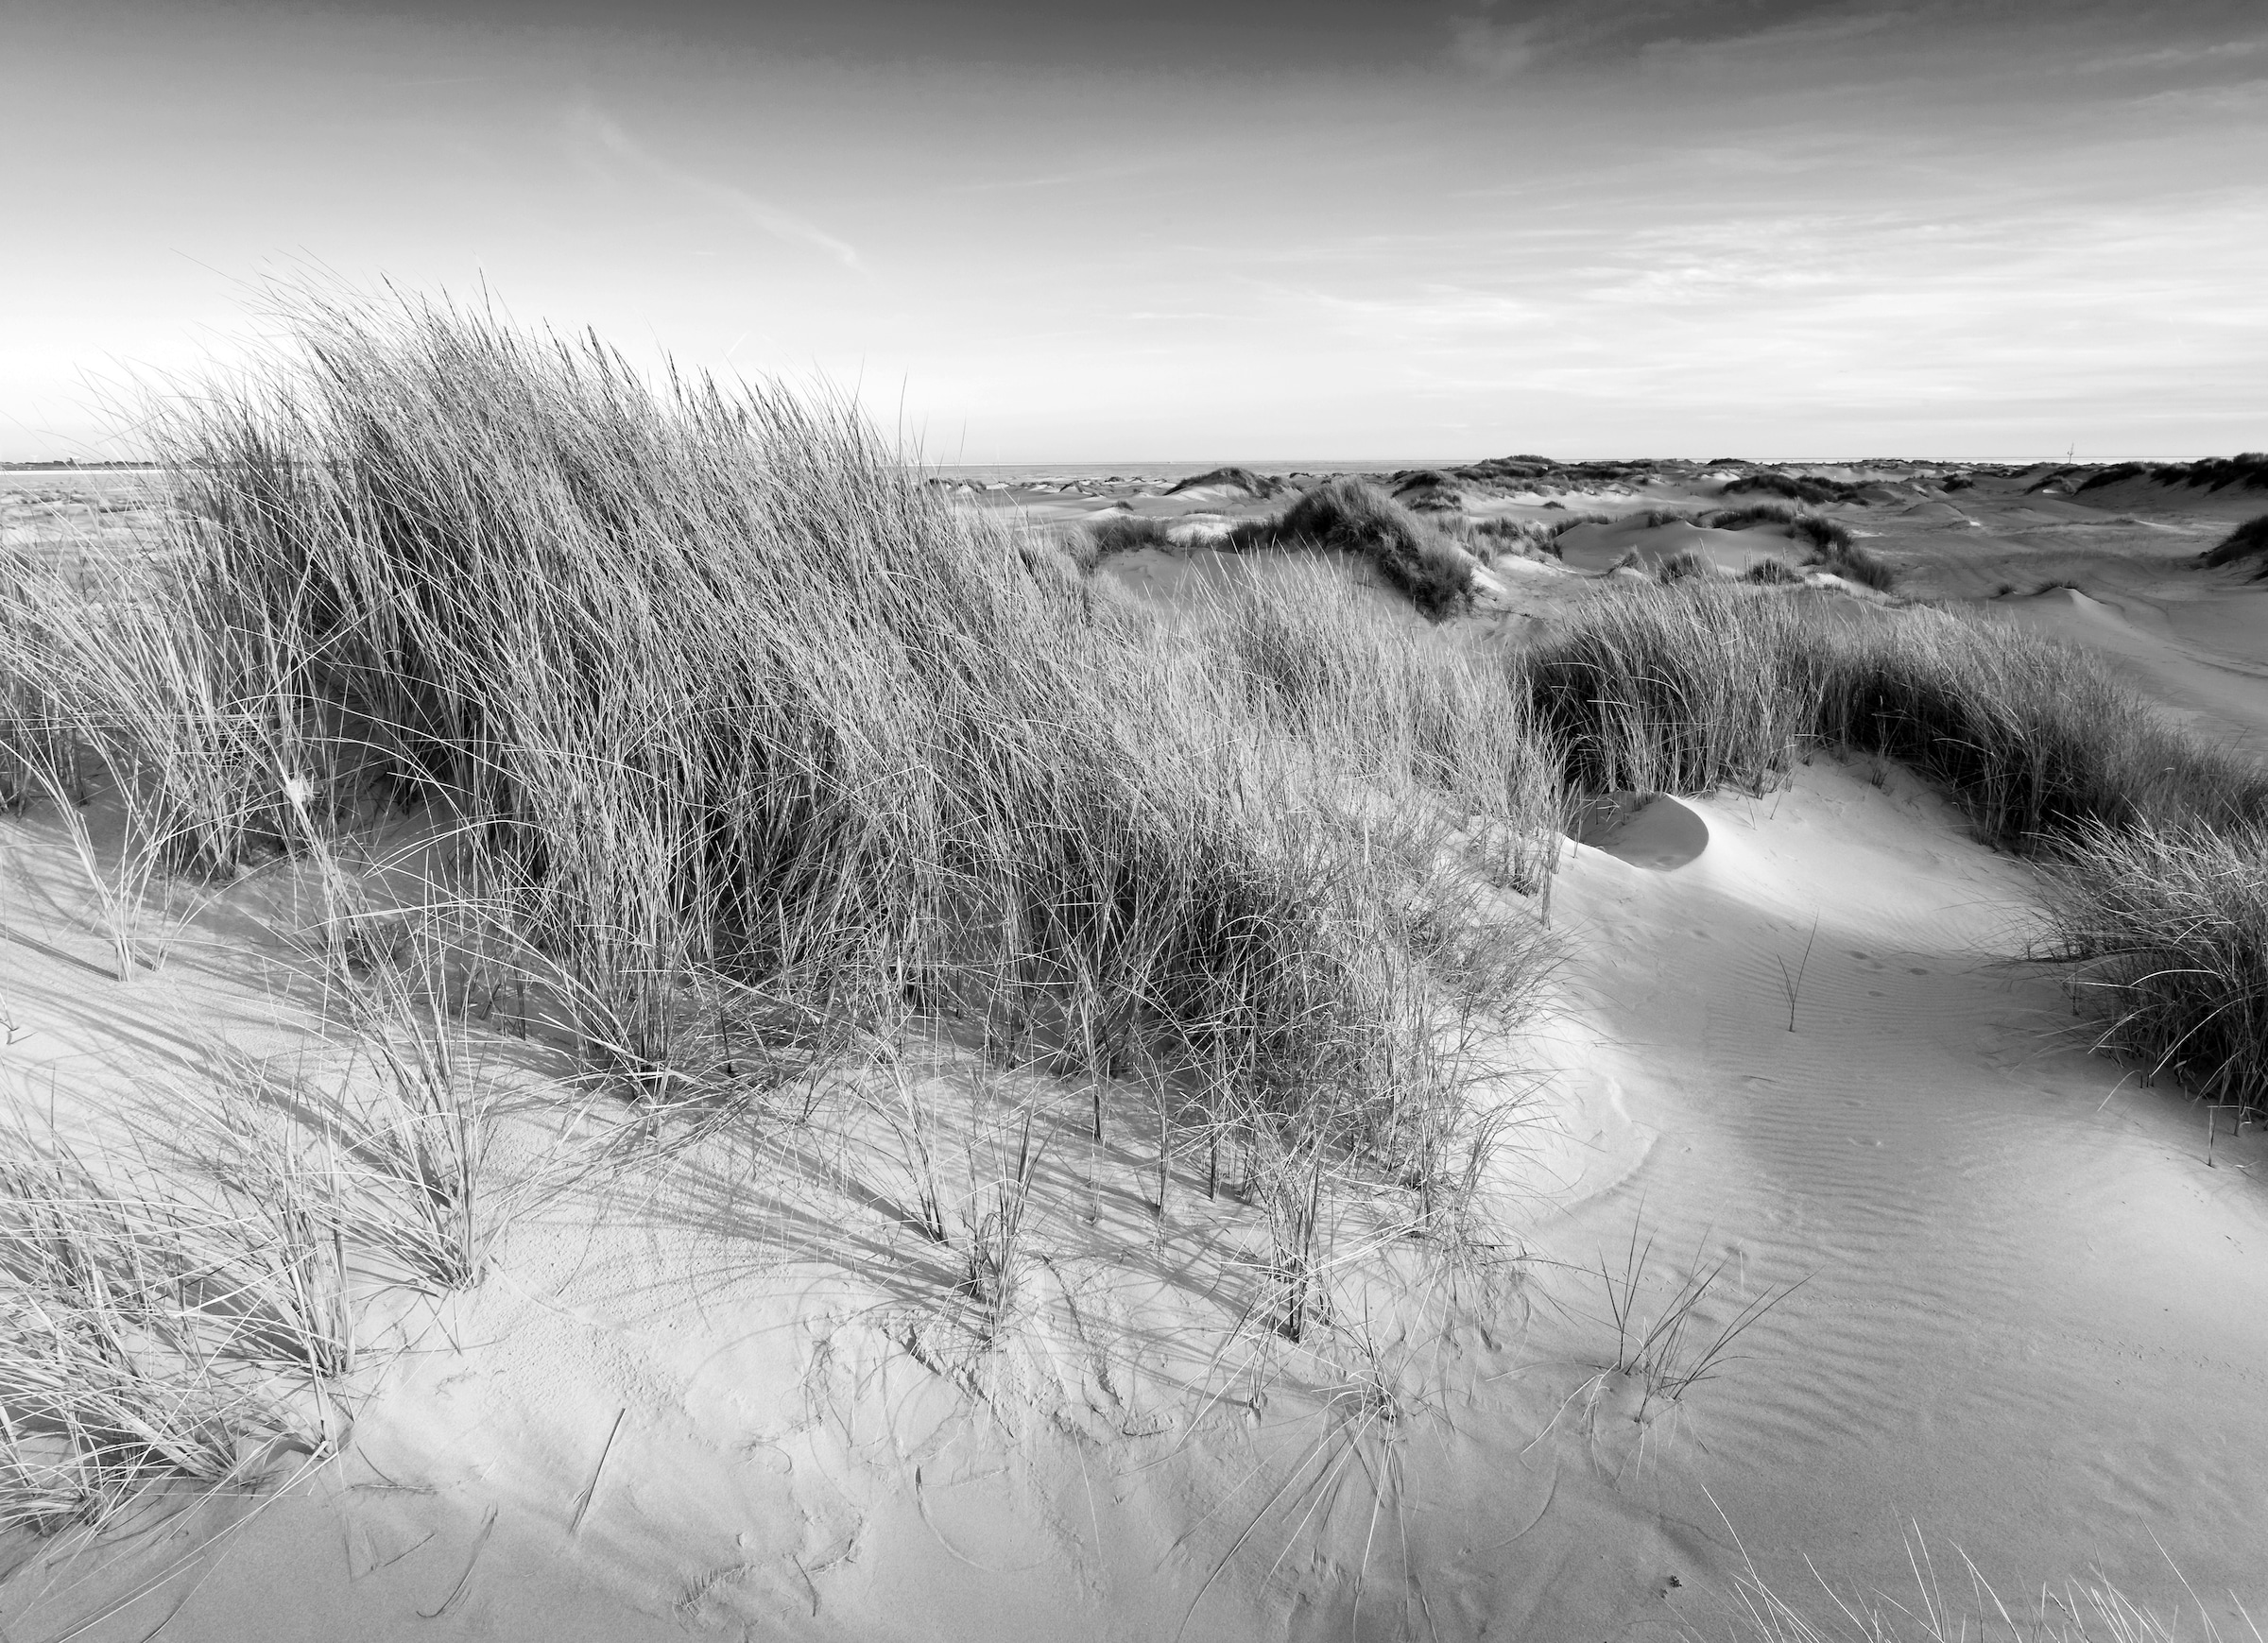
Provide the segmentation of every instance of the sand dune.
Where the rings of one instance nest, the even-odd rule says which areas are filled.
[[[1939,802],[1903,779],[1819,763],[1782,796],[1690,803],[1709,824],[1709,847],[1675,873],[1648,872],[1604,851],[1580,851],[1558,891],[1572,931],[1570,987],[1587,1040],[1576,1080],[1606,1086],[1650,1144],[1643,1166],[1548,1229],[1547,1247],[1575,1262],[1613,1254],[1634,1217],[1656,1228],[1668,1251],[1726,1250],[1734,1293],[1804,1281],[1741,1342],[1744,1358],[1649,1458],[1663,1521],[1723,1552],[1725,1530],[1698,1490],[1705,1485],[1752,1549],[1809,1547],[1822,1567],[1898,1588],[1902,1551],[1884,1525],[1914,1515],[2019,1591],[2060,1577],[2077,1546],[2140,1588],[2165,1580],[2152,1539],[2200,1549],[2187,1571],[2201,1590],[2248,1590],[2242,1554],[2208,1526],[2242,1506],[2264,1432],[2251,1414],[2226,1421],[2268,1341],[2256,1289],[2268,1216],[2250,1174],[2257,1143],[2205,1168],[2203,1123],[2176,1093],[2146,1090],[2051,1035],[2069,1013],[2051,979],[2017,967],[2030,899],[2028,871],[1967,842]],[[1784,967],[1802,976],[1791,1030]]]
[[[1750,1564],[1778,1586],[1907,1587],[1909,1522],[2016,1594],[2092,1566],[2156,1602],[2182,1596],[2160,1546],[2215,1614],[2263,1591],[2250,1537],[2268,1410],[2254,1395],[2268,1359],[2268,1142],[2207,1130],[2186,1095],[2088,1053],[2056,974],[2020,961],[2040,916],[2036,869],[1984,846],[1905,769],[1818,755],[1763,796],[1613,794],[1574,815],[1551,893],[1552,1010],[1486,1063],[1519,1128],[1487,1186],[1519,1259],[1453,1292],[1393,1251],[1349,1265],[1328,1343],[1292,1348],[1230,1304],[1267,1248],[1251,1208],[1205,1195],[1187,1158],[1154,1208],[1155,1151],[1136,1129],[1063,1147],[1064,1220],[1020,1331],[980,1352],[940,1321],[955,1270],[907,1213],[881,1128],[702,1134],[644,1174],[583,1168],[508,1234],[508,1258],[482,1288],[387,1312],[345,1455],[279,1490],[199,1498],[103,1544],[8,1542],[0,1625],[25,1638],[543,1637],[1382,1637],[1664,1638],[1717,1629],[1723,1595]],[[2139,480],[2051,495],[2051,466],[1940,488],[1941,469],[1809,469],[1868,489],[1829,512],[1899,568],[1902,592],[1953,599],[2089,652],[2199,735],[2251,752],[2268,727],[2268,588],[2194,566],[2232,499]],[[0,974],[9,1083],[91,1147],[162,1122],[180,1075],[222,1035],[270,1054],[320,1054],[324,1027],[278,939],[315,891],[290,864],[179,904],[180,935],[163,970],[115,984],[69,839],[38,819],[9,822],[13,870]],[[1724,466],[1558,465],[1522,458],[1451,471],[1473,521],[1612,513],[1476,572],[1474,608],[1435,629],[1370,568],[1343,557],[1362,607],[1429,636],[1521,645],[1622,586],[1607,572],[1696,552],[1726,573],[1801,552],[1785,531],[1646,522],[1644,510],[1722,506]],[[1228,524],[1281,507],[1271,483],[1067,476],[950,494],[1044,535],[1098,516],[1160,520],[1169,539],[1110,556],[1093,574],[1126,608],[1187,613],[1254,583],[1302,587],[1312,556],[1220,546]],[[631,1143],[623,1109],[529,1103],[504,1143],[524,1163]],[[134,510],[41,497],[0,514],[14,547],[132,529]],[[1643,1327],[1692,1280],[1702,1290],[1674,1361],[1618,1366],[1617,1302]],[[942,1051],[912,1078],[1023,1081],[1052,1103],[1082,1097],[1046,1066],[984,1072]],[[1718,1329],[1761,1306],[1705,1380],[1665,1392]],[[1801,592],[1876,620],[1881,600]]]
[[[1996,600],[1993,607],[2021,626],[2054,636],[2107,659],[2115,669],[2176,718],[2206,736],[2254,748],[2268,745],[2268,645],[2261,641],[2260,618],[2268,617],[2268,592],[2222,584],[2200,599],[2150,598],[2145,593],[2126,591],[2117,605],[2068,587]]]

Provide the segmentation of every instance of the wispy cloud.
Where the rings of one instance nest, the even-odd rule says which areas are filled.
[[[2074,64],[2073,73],[2090,74],[2156,69],[2174,69],[2215,64],[2253,56],[2268,48],[2268,39],[2256,38],[2232,40],[2205,45],[2161,47],[2096,58]]]
[[[2139,108],[2195,110],[2201,111],[2257,112],[2268,99],[2268,78],[2259,77],[2228,84],[2167,89],[2133,99],[2132,106]]]
[[[1649,41],[1643,47],[1644,57],[1658,64],[1663,60],[1688,60],[1703,55],[1744,60],[1775,55],[1800,54],[1843,47],[1857,39],[1907,28],[1916,21],[1912,12],[1872,9],[1863,12],[1796,18],[1760,27],[1741,28],[1726,32],[1691,31]]]
[[[1466,67],[1494,78],[1511,78],[1533,67],[1542,51],[1542,26],[1535,19],[1511,24],[1495,18],[1484,11],[1457,16],[1451,20],[1451,42],[1453,58]]]
[[[1097,182],[1114,181],[1155,173],[1167,168],[1161,160],[1146,160],[1020,177],[972,180],[946,185],[936,191],[941,194],[959,195],[1017,192],[1044,189],[1075,187]]]
[[[595,144],[610,156],[641,169],[679,190],[708,200],[778,239],[820,250],[852,270],[865,272],[865,265],[855,248],[804,217],[765,200],[737,186],[676,164],[654,154],[633,140],[616,121],[587,106],[574,111],[568,119],[571,137]]]

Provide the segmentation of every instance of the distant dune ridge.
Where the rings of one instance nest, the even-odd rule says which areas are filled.
[[[1256,499],[1265,499],[1280,493],[1286,487],[1283,480],[1257,473],[1248,469],[1231,466],[1212,470],[1179,481],[1168,487],[1165,494],[1176,495],[1196,490],[1235,490]]]
[[[2208,459],[2187,464],[2124,463],[2093,471],[2073,488],[2079,493],[2137,478],[2146,478],[2156,485],[2175,485],[2217,490],[2226,488],[2268,488],[2268,453],[2247,453],[2229,458]]]
[[[1724,485],[1724,494],[1730,495],[1759,491],[1778,495],[1807,504],[1840,503],[1866,505],[1862,487],[1847,482],[1817,479],[1800,475],[1793,476],[1766,470],[1747,473]]]

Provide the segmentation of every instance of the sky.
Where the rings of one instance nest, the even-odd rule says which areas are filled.
[[[8,0],[0,148],[0,459],[130,454],[146,397],[266,345],[261,291],[304,278],[494,299],[523,322],[596,331],[638,361],[845,389],[929,460],[950,463],[1628,455],[2115,459],[2268,448],[2268,10],[2253,0],[1929,0],[1862,7],[1768,0],[1159,0],[1115,9],[1061,0],[821,0],[796,6],[717,0]]]

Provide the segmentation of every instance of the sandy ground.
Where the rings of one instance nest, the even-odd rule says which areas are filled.
[[[2201,1109],[2086,1052],[2054,976],[2019,962],[2036,906],[2031,869],[1984,847],[1904,771],[1817,759],[1782,794],[1654,803],[1592,820],[1555,884],[1555,1013],[1504,1058],[1527,1123],[1496,1185],[1523,1255],[1510,1274],[1416,1310],[1384,1268],[1350,1291],[1338,1340],[1296,1351],[1237,1328],[1233,1252],[1252,1229],[1183,1179],[1159,1218],[1132,1139],[1062,1159],[1087,1207],[1008,1347],[974,1356],[924,1298],[951,1286],[880,1189],[847,1210],[827,1172],[874,1161],[850,1132],[759,1150],[720,1138],[646,1170],[581,1179],[513,1229],[501,1271],[476,1292],[395,1317],[347,1454],[283,1491],[188,1504],[105,1545],[15,1543],[0,1562],[0,1626],[9,1639],[392,1637],[1389,1638],[1650,1639],[1710,1632],[1744,1558],[1794,1598],[1832,1582],[1910,1593],[1909,1526],[1954,1570],[1956,1545],[2013,1600],[2098,1566],[2135,1596],[2170,1606],[2186,1580],[2214,1606],[2268,1607],[2257,1474],[2268,1443],[2268,1146],[2207,1131]],[[2090,648],[2200,732],[2243,745],[2268,725],[2268,654],[2254,587],[2187,563],[2228,527],[2229,498],[2117,496],[2097,507],[2001,482],[1835,511],[1930,596],[1973,599]],[[53,830],[13,820],[0,984],[10,1016],[7,1087],[90,1129],[164,1110],[166,1082],[214,1033],[280,1049],[318,1031],[274,959],[289,896],[258,882],[196,910],[162,973],[112,982]],[[1731,536],[1711,556],[1761,550],[1761,534],[1609,528],[1558,567],[1500,566],[1480,619],[1514,632],[1596,592],[1624,537]],[[1690,1333],[1655,1378],[1621,1371],[1609,1301],[1621,1284],[1642,1329],[1691,1277],[1707,1278]],[[1111,573],[1161,602],[1236,573],[1205,553],[1126,555]],[[1707,1379],[1671,1393],[1715,1329],[1768,1301]],[[1627,487],[1562,503],[1614,512],[1717,500]],[[996,500],[1071,517],[1126,500],[1056,491]],[[1228,498],[1132,498],[1137,512],[1261,511]],[[555,1115],[514,1132],[531,1155],[575,1142]]]

